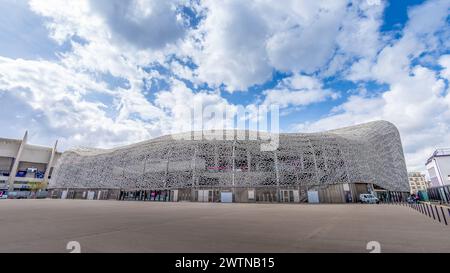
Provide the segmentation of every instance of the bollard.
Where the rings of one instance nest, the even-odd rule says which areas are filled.
[[[435,216],[433,209],[431,204],[430,203],[430,207],[433,217],[434,221],[436,219]]]
[[[431,214],[427,203],[426,206],[428,213],[428,215],[431,219]]]
[[[424,214],[423,206],[421,202],[419,205],[420,207],[421,213]]]
[[[439,222],[441,222],[441,221],[438,210],[436,204],[435,207],[436,212]]]
[[[448,225],[446,217],[442,206],[440,207],[441,209],[442,215],[445,225]]]
[[[428,217],[428,213],[426,209],[426,205],[424,204],[423,203],[425,215],[427,215]]]

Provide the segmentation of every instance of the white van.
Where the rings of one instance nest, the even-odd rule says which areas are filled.
[[[360,203],[378,204],[379,203],[379,199],[372,194],[360,194],[359,199],[360,199]]]

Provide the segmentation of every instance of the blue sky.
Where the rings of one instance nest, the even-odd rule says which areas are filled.
[[[78,146],[110,147],[140,141],[172,132],[177,127],[181,132],[188,121],[186,109],[209,106],[215,109],[279,105],[281,112],[280,126],[283,132],[308,132],[326,130],[381,119],[394,123],[400,131],[409,170],[423,170],[426,157],[436,148],[449,146],[450,120],[450,97],[449,92],[450,56],[449,1],[440,0],[386,1],[379,0],[293,1],[219,1],[85,0],[75,1],[53,0],[34,0],[26,1],[0,0],[0,121],[2,125],[2,137],[18,138],[28,129],[32,143],[51,145],[56,138],[60,140],[62,150]]]

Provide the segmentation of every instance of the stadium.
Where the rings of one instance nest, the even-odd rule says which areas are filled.
[[[272,151],[263,151],[260,144],[267,140],[260,138],[254,140],[250,137],[253,132],[234,130],[232,138],[214,139],[204,131],[202,140],[192,140],[193,132],[184,134],[184,137],[170,135],[135,144],[113,149],[77,149],[64,152],[56,165],[50,184],[51,196],[55,198],[132,200],[153,201],[243,202],[284,202],[341,203],[358,202],[359,193],[374,193],[382,200],[399,201],[409,193],[409,187],[406,166],[399,132],[393,124],[385,121],[376,121],[368,123],[317,133],[293,133],[279,134],[279,148]]]

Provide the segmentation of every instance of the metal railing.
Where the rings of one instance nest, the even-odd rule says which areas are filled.
[[[401,202],[395,203],[391,203],[391,204],[409,207],[426,216],[433,219],[433,220],[446,225],[447,226],[449,225],[450,221],[450,208],[445,206],[433,204],[429,202],[425,202],[419,201],[421,202],[411,203]]]

